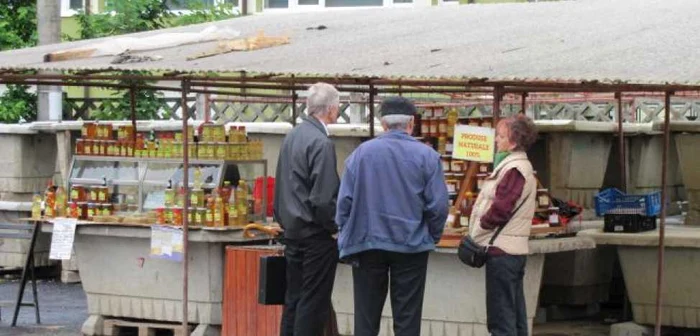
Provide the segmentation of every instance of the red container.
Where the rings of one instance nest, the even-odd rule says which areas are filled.
[[[263,186],[263,177],[259,177],[255,179],[255,184],[253,189],[254,209],[255,214],[262,214]],[[267,177],[267,209],[266,207],[267,216],[272,216],[273,214],[275,179],[274,177]]]
[[[223,314],[222,336],[278,336],[280,332],[280,325],[282,310],[282,305],[262,305],[258,303],[258,290],[260,258],[262,256],[279,254],[279,250],[261,247],[228,246],[226,250],[226,260],[224,281]]]

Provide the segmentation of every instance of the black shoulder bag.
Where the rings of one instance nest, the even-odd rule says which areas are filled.
[[[463,237],[459,244],[457,253],[460,260],[467,265],[474,268],[481,268],[486,262],[488,258],[488,250],[493,244],[497,237],[506,225],[503,225],[498,228],[490,240],[488,246],[482,246],[475,242],[470,235]],[[529,194],[512,213],[515,214],[522,207],[529,197]]]

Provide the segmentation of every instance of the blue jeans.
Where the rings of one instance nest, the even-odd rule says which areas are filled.
[[[520,255],[504,255],[502,256],[490,256],[486,263],[486,291],[487,321],[489,333],[493,336],[528,336],[528,327],[523,285],[526,256]]]

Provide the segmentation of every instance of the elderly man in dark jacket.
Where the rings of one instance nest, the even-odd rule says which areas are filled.
[[[329,137],[326,125],[335,123],[339,113],[339,93],[333,86],[325,83],[317,83],[310,87],[307,102],[308,116],[284,138],[278,161],[275,186],[274,217],[284,230],[285,255],[287,262],[287,287],[281,329],[281,336],[320,336],[329,316],[331,305],[331,297],[338,258],[337,242],[333,236],[338,230],[334,220],[339,182],[334,144]]]

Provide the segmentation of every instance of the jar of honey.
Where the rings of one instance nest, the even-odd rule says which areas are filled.
[[[447,156],[443,156],[441,159],[442,164],[443,172],[449,172],[451,169],[451,158]]]
[[[193,224],[197,226],[204,226],[204,219],[206,215],[206,209],[202,208],[196,208],[194,211],[194,219]]]
[[[448,193],[452,194],[456,193],[458,189],[457,186],[458,181],[455,180],[451,178],[452,179],[448,179],[446,175],[446,179],[445,181],[447,188]],[[449,176],[452,177],[454,176]]]
[[[425,115],[422,120],[421,118],[421,122],[420,135],[426,137],[424,136],[429,136],[430,132],[430,119],[428,119]]]
[[[70,201],[77,202],[84,202],[87,200],[86,197],[87,190],[81,185],[74,185],[71,187],[70,194]]]
[[[101,215],[105,216],[109,216],[113,215],[114,211],[114,207],[113,204],[109,203],[105,203],[101,205]]]
[[[82,138],[87,139],[95,139],[96,137],[96,132],[97,124],[93,122],[84,122],[81,130],[81,134]]]
[[[541,209],[545,209],[550,208],[551,204],[549,195],[547,189],[537,189],[537,207]]]
[[[77,205],[77,217],[74,217],[82,220],[87,220],[88,216],[87,217],[88,209],[88,203],[86,202],[78,202]]]
[[[107,202],[109,199],[109,188],[105,186],[103,186],[97,188],[97,201],[103,203]]]
[[[92,221],[97,214],[97,204],[95,203],[88,203],[87,205],[86,220],[91,221]]]
[[[447,155],[452,155],[454,149],[453,142],[450,138],[448,138],[445,146],[445,150]]]
[[[84,155],[85,153],[85,140],[81,139],[77,139],[76,141],[75,154],[78,155]]]
[[[226,154],[227,144],[223,142],[221,142],[215,144],[215,158],[221,160],[225,160],[227,155]]]
[[[438,137],[439,135],[439,120],[434,118],[430,120],[430,136],[434,137]]]
[[[465,163],[464,161],[460,160],[454,160],[454,158],[451,162],[451,168],[450,170],[455,173],[460,173],[464,171]]]
[[[433,109],[433,113],[435,118],[440,118],[444,117],[444,109],[441,107],[437,107]]]
[[[442,136],[441,136],[439,137],[438,138],[438,152],[442,155],[446,155],[446,141],[447,141],[446,137]]]
[[[162,225],[166,224],[165,208],[161,207],[155,209],[156,217],[156,224]]]
[[[172,209],[173,215],[173,220],[172,224],[176,226],[182,226],[183,224],[183,209],[181,208],[177,207]]]
[[[479,167],[479,173],[488,173],[489,171],[489,164],[480,164]]]
[[[215,149],[216,147],[214,143],[206,143],[205,146],[205,158],[208,159],[214,159],[215,157]]]
[[[447,127],[447,119],[445,118],[441,118],[439,119],[438,120],[438,134],[441,136],[446,137],[448,136]]]

